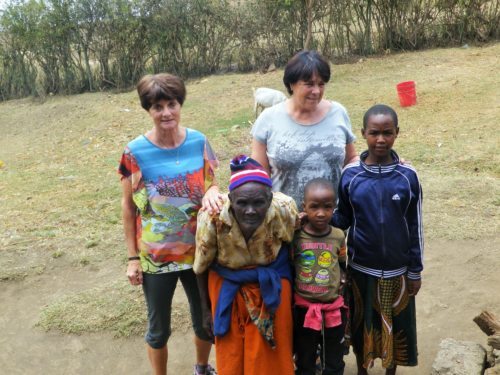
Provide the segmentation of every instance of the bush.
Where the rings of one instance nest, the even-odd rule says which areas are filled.
[[[168,71],[186,78],[230,70],[246,71],[266,68],[272,63],[280,67],[307,43],[331,59],[345,58],[354,55],[366,55],[391,50],[410,50],[475,41],[483,42],[499,38],[500,8],[497,0],[327,0],[277,0],[271,1],[249,0],[232,1],[228,0],[72,0],[24,1],[12,0],[0,17],[0,100],[52,93],[68,94],[109,89],[126,90],[135,84],[143,74]]]

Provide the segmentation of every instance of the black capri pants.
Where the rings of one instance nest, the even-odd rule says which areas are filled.
[[[202,323],[202,313],[200,300],[200,296],[195,275],[192,269],[156,274],[143,273],[143,289],[146,301],[148,312],[148,329],[144,339],[152,348],[157,349],[163,348],[166,344],[171,334],[171,308],[173,296],[179,279],[180,279],[188,299],[190,310],[192,325],[195,335],[202,340],[206,341],[210,341],[211,339],[203,328]]]

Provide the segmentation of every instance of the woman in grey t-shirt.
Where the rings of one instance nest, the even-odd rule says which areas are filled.
[[[330,68],[328,62],[315,51],[301,51],[291,58],[285,69],[283,81],[291,97],[286,101],[264,110],[256,121],[253,127],[252,156],[270,171],[273,184],[273,190],[282,192],[294,198],[300,211],[302,208],[303,189],[306,183],[313,178],[323,177],[331,181],[337,189],[343,166],[359,159],[353,143],[355,139],[351,129],[351,124],[346,109],[338,102],[323,100],[325,85],[330,80]]]

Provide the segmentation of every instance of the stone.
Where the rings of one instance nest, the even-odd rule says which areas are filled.
[[[446,338],[440,342],[440,349],[436,357],[432,366],[431,375],[482,375],[485,367],[486,355],[486,350],[479,344],[467,341],[457,341],[450,338]]]
[[[492,348],[493,347],[488,347],[487,352],[487,366],[490,367],[498,366],[500,369],[500,350]]]
[[[491,367],[495,366],[496,358],[494,353],[494,349],[490,347],[488,347],[486,351],[486,367]]]
[[[496,367],[489,368],[485,370],[484,375],[500,375],[500,367],[498,366],[494,366]]]
[[[492,357],[494,360],[494,365],[499,367],[500,369],[500,350],[496,349],[493,349],[492,353]]]

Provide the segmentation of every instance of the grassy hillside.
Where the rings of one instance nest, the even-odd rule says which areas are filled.
[[[125,143],[152,127],[150,117],[141,109],[135,92],[121,94],[99,93],[65,97],[48,97],[44,103],[29,99],[0,103],[0,204],[2,211],[0,231],[0,280],[20,279],[32,273],[42,273],[62,267],[94,267],[99,270],[108,267],[123,267],[125,258],[120,215],[120,192],[116,167]],[[482,47],[443,49],[366,59],[350,65],[333,66],[333,78],[326,91],[326,96],[343,104],[349,110],[355,134],[359,136],[356,146],[360,152],[365,146],[359,132],[363,112],[374,103],[385,103],[395,107],[400,117],[401,132],[394,148],[418,169],[424,191],[424,219],[427,239],[454,239],[497,238],[499,233],[500,169],[498,122],[500,115],[500,43]],[[188,97],[182,111],[182,123],[207,134],[222,163],[218,175],[222,186],[227,186],[229,159],[236,154],[249,152],[251,123],[253,119],[252,87],[265,86],[283,90],[281,70],[267,74],[233,74],[214,76],[188,82]],[[407,108],[399,108],[395,84],[407,80],[416,80],[418,105]]]

